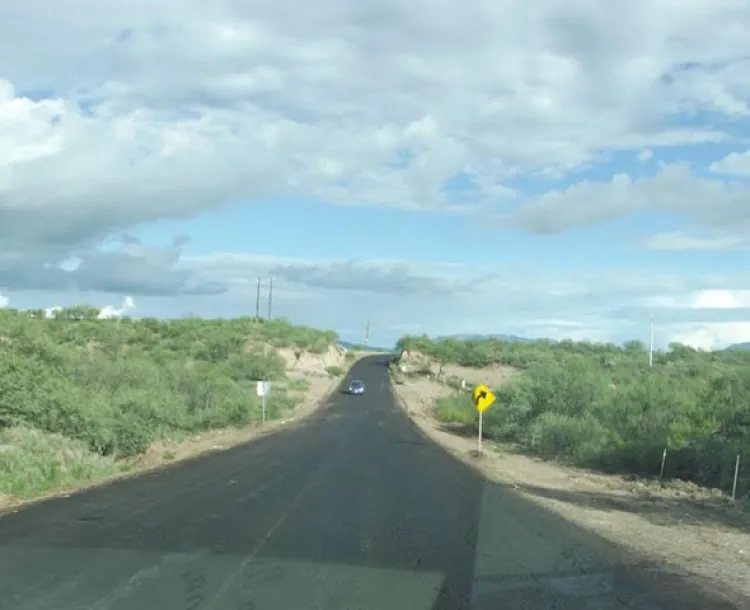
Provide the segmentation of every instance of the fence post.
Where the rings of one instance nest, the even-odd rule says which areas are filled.
[[[660,469],[660,479],[663,479],[665,467],[665,463],[667,452],[667,448],[665,447],[662,454]]]
[[[732,501],[736,501],[736,494],[738,479],[740,463],[740,455],[738,452],[736,459],[734,474],[732,492]]]

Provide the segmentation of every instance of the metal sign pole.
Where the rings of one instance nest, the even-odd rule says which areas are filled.
[[[482,440],[483,418],[483,412],[481,411],[479,412],[478,435],[478,454],[482,454]]]

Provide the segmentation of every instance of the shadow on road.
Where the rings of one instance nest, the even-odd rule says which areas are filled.
[[[98,610],[153,609],[305,610],[310,609],[457,610],[540,609],[601,610],[630,607],[648,610],[750,608],[750,602],[728,603],[692,577],[650,564],[571,524],[508,489],[490,483],[421,434],[393,404],[389,386],[381,393],[370,391],[366,405],[343,397],[303,425],[222,453],[67,498],[54,499],[0,519],[0,589],[9,592],[0,602],[0,607],[16,610],[87,607]],[[372,388],[378,380],[364,380]]]

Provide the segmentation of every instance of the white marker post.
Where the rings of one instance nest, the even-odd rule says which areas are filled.
[[[270,392],[271,385],[267,378],[262,381],[257,381],[256,391],[257,395],[261,397],[262,413],[262,422],[264,425],[266,418],[266,397]]]
[[[738,479],[740,466],[740,454],[736,455],[736,460],[734,474],[732,492],[732,501],[736,501],[736,495]]]

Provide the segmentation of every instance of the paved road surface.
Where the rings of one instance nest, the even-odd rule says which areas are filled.
[[[512,491],[486,484],[468,468],[425,439],[395,406],[382,357],[370,357],[355,365],[352,375],[367,382],[365,396],[334,395],[325,409],[297,427],[223,453],[99,489],[33,506],[22,512],[0,518],[0,608],[11,610],[388,610],[610,609],[627,607],[648,610],[731,607],[700,596],[686,581],[647,565],[626,561],[615,549],[517,497]]]

